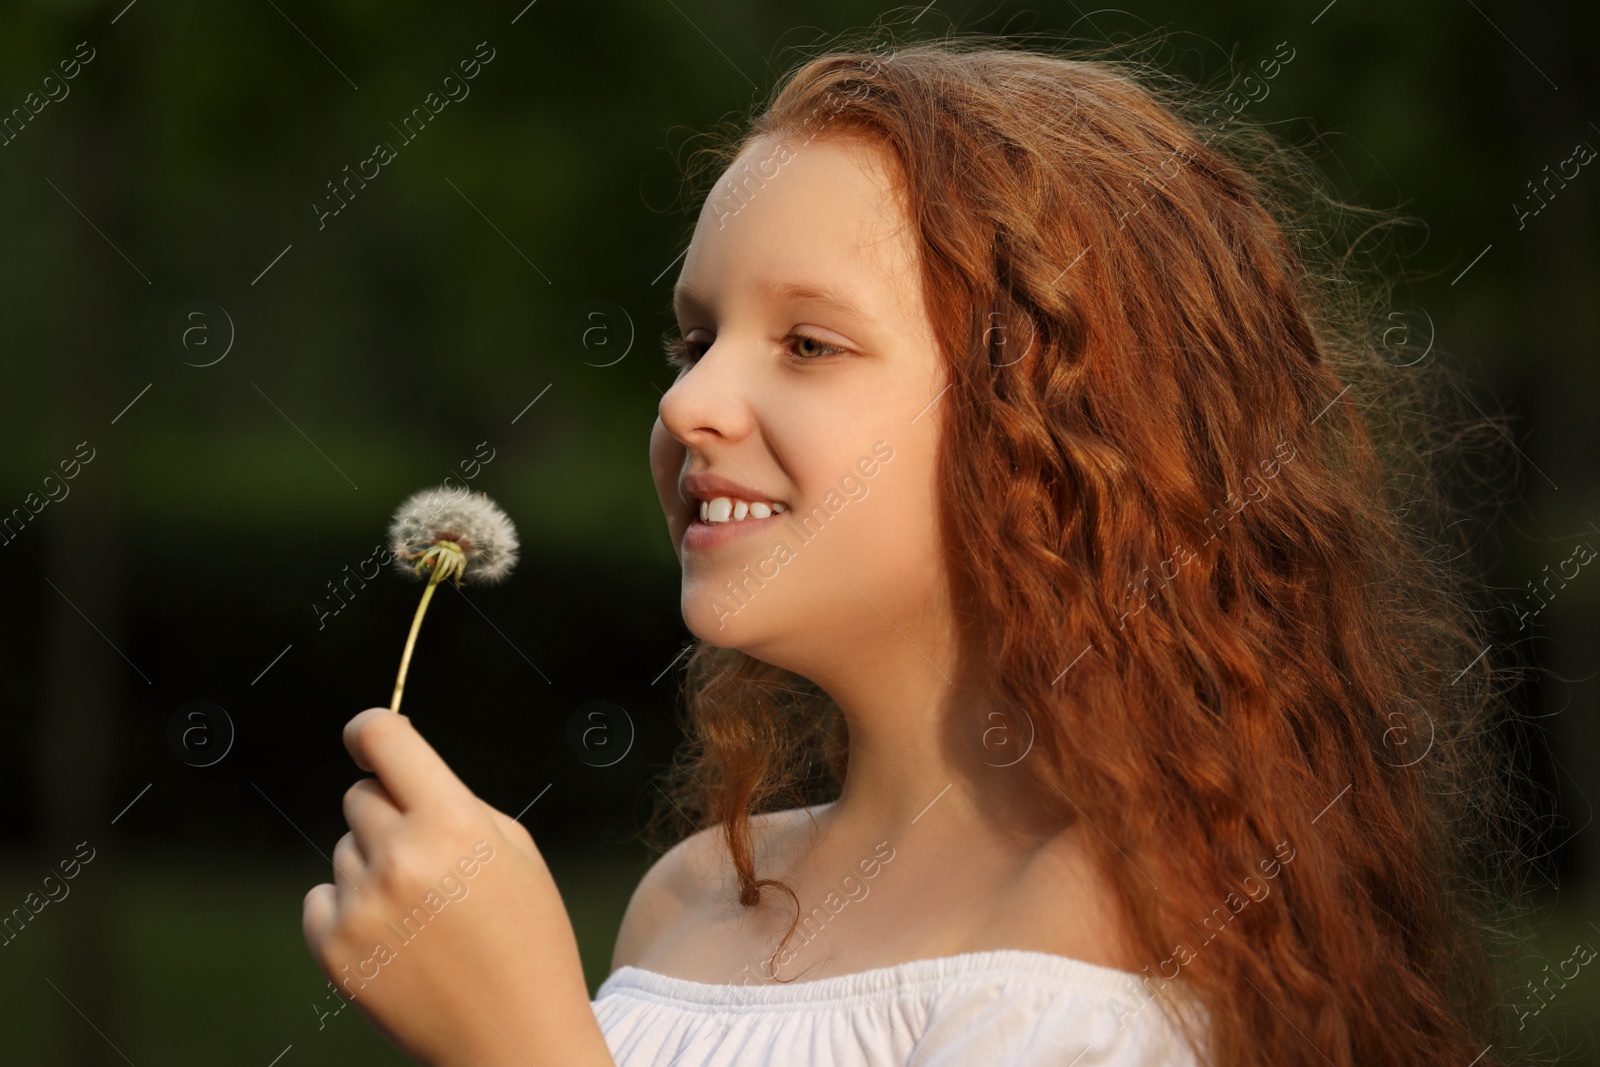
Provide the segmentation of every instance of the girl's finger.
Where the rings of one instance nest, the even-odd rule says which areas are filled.
[[[358,766],[376,774],[400,810],[406,813],[418,808],[436,810],[446,805],[466,803],[473,795],[434,749],[417,731],[409,718],[379,706],[361,711],[347,723],[343,732],[344,743]]]
[[[346,904],[354,893],[366,883],[366,860],[352,832],[346,832],[336,845],[331,858],[335,873],[335,884],[341,905]]]
[[[337,890],[333,884],[321,883],[312,887],[304,898],[302,916],[302,927],[304,938],[315,959],[321,961],[323,957],[323,947],[332,933],[337,913]]]
[[[374,778],[365,778],[355,782],[343,797],[343,814],[363,857],[369,860],[377,852],[380,842],[389,839],[402,818],[397,805],[379,780]]]

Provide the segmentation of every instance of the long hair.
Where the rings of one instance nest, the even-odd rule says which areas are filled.
[[[972,663],[992,664],[991,693],[1032,749],[1015,765],[1101,833],[1084,835],[1129,909],[1150,993],[1180,992],[1204,1004],[1206,1022],[1177,1013],[1202,1061],[1232,1066],[1511,1063],[1508,1019],[1497,1010],[1493,944],[1504,935],[1495,898],[1520,895],[1524,885],[1499,860],[1517,850],[1516,770],[1492,735],[1512,703],[1485,634],[1447,477],[1462,456],[1486,454],[1493,427],[1450,400],[1455,380],[1420,323],[1391,310],[1390,283],[1357,246],[1403,217],[1344,203],[1327,190],[1310,153],[1213,104],[1211,91],[1137,61],[1032,50],[989,35],[965,34],[886,48],[868,35],[802,61],[739,132],[701,154],[721,169],[758,138],[852,138],[888,149],[919,254],[922,289],[949,378],[938,457],[939,519]],[[653,833],[721,825],[746,907],[787,883],[755,877],[751,814],[828,795],[843,777],[848,744],[837,706],[812,682],[737,651],[700,644],[686,662],[683,745],[663,780]],[[1243,79],[1248,96],[1295,58],[1283,45]]]

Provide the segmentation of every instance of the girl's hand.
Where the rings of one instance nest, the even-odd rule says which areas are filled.
[[[559,892],[529,832],[519,823],[477,798],[403,716],[382,707],[359,712],[343,729],[344,742],[358,766],[378,776],[357,781],[344,796],[343,809],[350,831],[339,840],[332,854],[335,882],[315,885],[303,900],[303,931],[312,955],[332,982],[393,1045],[429,1067],[462,1064],[484,1065],[613,1064],[589,1001],[574,934]]]

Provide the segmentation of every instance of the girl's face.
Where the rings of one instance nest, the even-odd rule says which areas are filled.
[[[872,650],[890,643],[933,651],[946,604],[936,527],[934,464],[945,378],[922,297],[917,252],[888,176],[895,159],[878,146],[796,139],[753,144],[722,176],[703,208],[675,290],[675,309],[688,364],[662,398],[649,446],[654,480],[682,568],[681,610],[691,632],[709,644],[741,650],[821,682],[848,656],[870,666]],[[722,497],[743,505],[783,505],[782,513],[707,524],[700,521],[700,500]]]

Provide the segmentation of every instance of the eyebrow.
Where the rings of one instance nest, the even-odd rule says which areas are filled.
[[[771,297],[782,300],[813,303],[857,320],[868,325],[876,325],[876,320],[842,291],[822,285],[794,282],[767,281],[757,286],[761,291]],[[706,299],[696,291],[686,286],[680,285],[674,289],[674,306],[680,308],[686,304],[704,308],[708,306]]]

